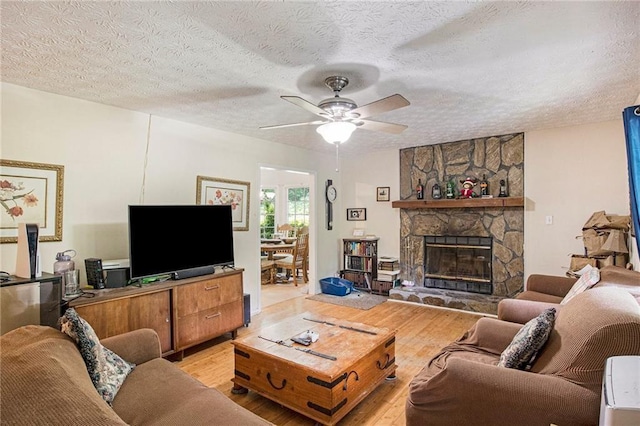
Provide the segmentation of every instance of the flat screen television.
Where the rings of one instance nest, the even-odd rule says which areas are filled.
[[[231,206],[225,205],[129,205],[129,255],[131,279],[135,279],[170,274],[173,279],[178,279],[213,273],[216,266],[234,266],[233,230]]]

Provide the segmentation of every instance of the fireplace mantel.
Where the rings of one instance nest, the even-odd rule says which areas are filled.
[[[495,198],[482,198],[460,199],[426,200],[397,200],[392,202],[392,208],[411,209],[433,209],[472,208],[499,207],[524,207],[524,197],[497,197]]]

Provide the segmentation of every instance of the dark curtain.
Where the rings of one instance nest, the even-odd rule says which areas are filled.
[[[629,185],[630,192],[631,214],[635,236],[637,253],[640,253],[640,106],[631,106],[623,110],[623,118],[625,133],[628,163]]]

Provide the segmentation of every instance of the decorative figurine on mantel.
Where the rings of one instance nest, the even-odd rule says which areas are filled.
[[[446,194],[445,192],[446,199],[454,199],[455,197],[455,183],[452,177],[447,181],[446,186]]]
[[[484,174],[483,173],[482,180],[480,183],[480,190],[481,194],[479,194],[483,197],[485,197],[489,195],[489,188],[488,183],[486,179],[486,175]]]
[[[498,182],[500,183],[499,193],[498,197],[508,197],[507,183],[505,179],[502,179]]]
[[[477,183],[477,179],[468,177],[463,181],[459,181],[462,183],[462,188],[460,191],[460,198],[473,198],[475,195],[473,189]]]

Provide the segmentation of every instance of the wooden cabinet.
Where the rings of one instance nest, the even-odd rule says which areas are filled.
[[[211,337],[235,330],[243,325],[243,289],[241,275],[233,275],[225,277],[204,280],[176,288],[177,342],[177,349],[179,350],[210,339]]]
[[[356,288],[371,290],[371,284],[377,277],[378,238],[365,238],[361,239],[343,239],[343,264],[342,277],[353,282]]]
[[[124,297],[75,307],[77,313],[91,325],[100,339],[113,336],[129,331],[142,328],[153,328],[159,335],[162,352],[166,353],[172,350],[171,312],[170,289],[128,297]]]
[[[94,329],[100,339],[140,328],[152,328],[158,333],[163,354],[168,355],[185,349],[228,332],[235,338],[237,329],[244,325],[243,296],[243,270],[239,269],[198,277],[175,281],[168,281],[141,287],[132,286],[123,288],[98,290],[85,290],[91,297],[75,299],[69,303]]]

